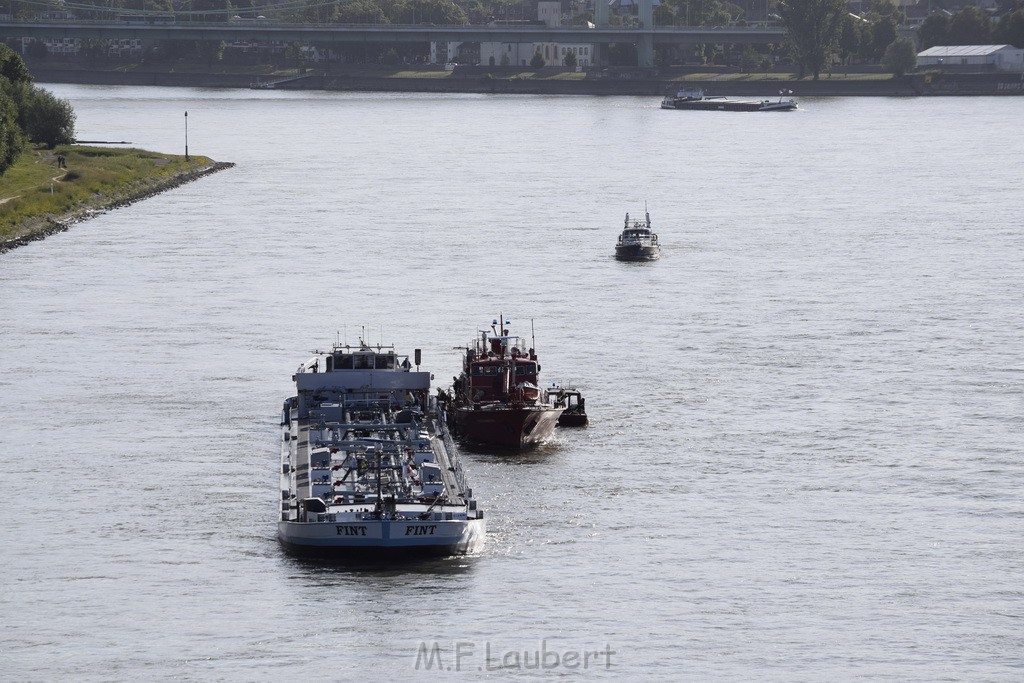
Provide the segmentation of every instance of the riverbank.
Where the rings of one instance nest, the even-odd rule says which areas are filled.
[[[109,210],[128,205],[234,165],[200,156],[165,155],[136,149],[118,149],[72,145],[50,150],[29,150],[0,179],[0,253],[65,230],[76,223]]]
[[[662,96],[683,87],[699,88],[716,95],[772,96],[785,89],[799,96],[895,96],[1024,94],[1024,73],[964,73],[929,71],[896,78],[875,67],[837,70],[814,80],[783,71],[746,74],[727,67],[698,67],[663,69],[652,75],[632,69],[608,69],[577,72],[563,67],[548,67],[537,70],[521,67],[459,66],[448,72],[436,66],[386,68],[358,65],[334,65],[324,68],[279,69],[250,67],[242,69],[220,64],[216,71],[189,64],[167,64],[95,65],[87,68],[78,63],[48,59],[28,61],[37,82],[108,85],[356,91],[505,94]]]

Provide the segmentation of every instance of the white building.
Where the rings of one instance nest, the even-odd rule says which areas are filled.
[[[969,69],[992,71],[1003,71],[1024,72],[1024,49],[1016,48],[1010,45],[973,45],[969,46],[934,46],[917,54],[918,67],[936,66],[962,70]]]
[[[81,40],[76,38],[37,38],[24,37],[20,39],[21,43],[20,50],[23,55],[29,52],[29,45],[35,42],[40,42],[46,46],[48,55],[65,57],[77,55],[81,48]]]
[[[528,66],[535,53],[540,53],[548,66],[561,66],[565,57],[570,51],[577,56],[577,66],[588,66],[593,63],[594,53],[592,44],[576,43],[510,43],[480,42],[480,64],[494,66],[510,65],[515,66]],[[561,27],[561,3],[556,1],[542,0],[538,4],[538,19],[549,27]]]

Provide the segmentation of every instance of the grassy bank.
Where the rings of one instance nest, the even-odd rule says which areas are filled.
[[[28,150],[0,179],[0,252],[65,228],[71,224],[97,212],[130,203],[230,165],[216,163],[206,157],[169,155],[134,149],[75,146],[58,147],[54,150]]]

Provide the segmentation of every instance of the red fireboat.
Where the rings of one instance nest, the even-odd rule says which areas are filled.
[[[555,406],[547,391],[539,387],[538,376],[541,368],[534,347],[527,348],[524,340],[509,333],[510,320],[493,319],[491,330],[483,330],[471,345],[464,347],[463,371],[453,384],[453,399],[457,437],[468,443],[521,449],[541,443],[551,437],[565,406]]]

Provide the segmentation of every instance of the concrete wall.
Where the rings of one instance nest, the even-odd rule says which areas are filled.
[[[365,91],[494,93],[663,96],[683,86],[702,88],[712,95],[769,97],[776,96],[780,88],[793,89],[795,98],[819,96],[1001,95],[1024,95],[1024,73],[954,74],[946,73],[915,75],[901,79],[869,80],[825,79],[817,81],[776,81],[755,79],[742,81],[686,81],[639,78],[588,78],[579,80],[517,79],[503,77],[523,70],[479,67],[468,70],[461,76],[462,66],[449,78],[396,78],[320,73],[280,86],[285,88]],[[31,70],[37,83],[70,83],[112,85],[139,85],[248,88],[255,77],[244,74],[197,74],[63,70],[32,65]],[[543,69],[539,75],[557,74],[565,69]]]

